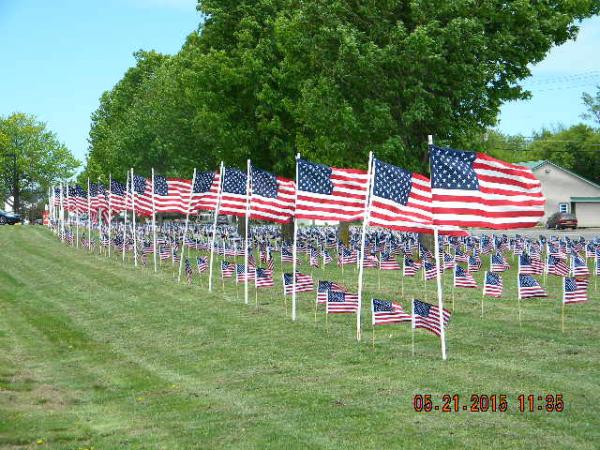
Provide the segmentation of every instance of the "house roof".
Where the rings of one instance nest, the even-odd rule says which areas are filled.
[[[600,196],[596,197],[570,197],[571,202],[580,203],[600,203]]]
[[[564,171],[573,176],[589,184],[598,189],[600,189],[600,185],[597,184],[571,171],[548,160],[540,160],[536,161],[528,161],[524,162],[516,163],[515,164],[527,167],[531,169],[532,171],[538,168],[547,163],[559,169]]]

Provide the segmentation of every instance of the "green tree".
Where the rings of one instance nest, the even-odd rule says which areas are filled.
[[[76,169],[80,164],[63,144],[59,142],[57,136],[46,128],[46,124],[37,120],[35,117],[21,113],[15,113],[5,117],[0,117],[0,199],[4,201],[12,197],[13,209],[17,212],[21,212],[23,204],[27,204],[30,208],[34,208],[39,201],[46,198],[49,187],[53,184],[71,177]]]
[[[582,98],[583,102],[588,111],[581,116],[585,119],[595,121],[596,125],[600,126],[600,86],[597,86],[597,91],[595,97],[588,93],[583,93]]]

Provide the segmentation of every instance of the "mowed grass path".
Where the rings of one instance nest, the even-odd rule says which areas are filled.
[[[444,362],[439,356],[439,340],[423,331],[416,332],[416,356],[411,356],[411,334],[409,326],[391,326],[377,329],[377,346],[372,349],[370,325],[366,327],[361,345],[354,340],[354,316],[330,317],[328,333],[322,310],[314,323],[314,294],[300,296],[299,320],[295,323],[286,318],[280,284],[271,295],[261,291],[258,306],[244,304],[230,281],[223,296],[220,286],[210,295],[195,276],[194,286],[176,285],[169,266],[156,274],[66,246],[41,227],[1,227],[0,232],[0,448],[257,448],[427,448],[597,448],[600,444],[600,295],[594,292],[590,303],[567,308],[565,334],[560,331],[559,279],[549,278],[547,286],[553,297],[523,302],[523,324],[519,328],[513,270],[504,279],[509,291],[501,300],[486,300],[485,318],[480,318],[480,290],[456,292],[456,311],[448,331],[449,360]],[[432,394],[438,405],[444,393],[460,394],[462,403],[469,404],[470,394],[508,394],[508,412],[415,413],[411,402],[416,393]],[[566,406],[563,413],[518,413],[516,397],[520,394],[563,393]],[[400,273],[382,274],[382,289],[378,291],[375,271],[367,271],[367,296],[400,298]],[[422,281],[409,280],[402,303],[408,309],[410,296],[423,294]],[[352,287],[355,271],[346,269],[345,282]],[[326,277],[341,280],[339,269],[330,268]],[[371,322],[365,305],[364,325]],[[428,296],[432,299],[434,285],[430,283]]]

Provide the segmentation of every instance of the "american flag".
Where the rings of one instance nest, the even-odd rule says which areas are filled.
[[[535,177],[529,168],[501,161],[484,154],[430,146],[432,178],[432,192],[434,223],[440,225],[456,225],[466,227],[482,227],[496,229],[509,229],[535,226],[544,214],[544,197],[542,193],[540,181]]]
[[[203,272],[207,271],[208,267],[208,262],[207,257],[199,256],[196,259],[197,265],[197,269],[199,274],[203,273]]]
[[[590,273],[587,264],[586,260],[576,255],[572,255],[572,274],[575,276],[588,276]]]
[[[252,167],[251,170],[251,188],[250,217],[254,219],[269,221],[269,222],[284,223],[289,222],[294,213],[295,197],[295,182],[285,178],[277,177],[266,171]]]
[[[192,193],[191,208],[192,211],[201,210],[215,210],[217,204],[221,178],[219,172],[200,172],[196,174]]]
[[[232,278],[235,271],[235,267],[233,263],[225,261],[221,261],[221,277],[224,278]]]
[[[270,274],[265,268],[256,268],[255,273],[255,287],[257,288],[270,287],[274,286],[274,281],[272,275],[272,271]]]
[[[355,264],[357,256],[356,251],[350,251],[349,249],[345,248],[341,248],[341,250],[339,254],[338,265],[342,265]]]
[[[595,258],[596,244],[592,243],[588,243],[585,248],[586,259],[587,258]]]
[[[166,260],[172,257],[171,252],[169,248],[165,246],[160,246],[159,252],[159,256],[161,260]]]
[[[132,184],[134,190],[129,193],[134,202],[129,203],[129,208],[135,207],[135,210],[138,214],[147,216],[152,215],[152,191],[151,180],[147,180],[145,177],[137,175],[133,175]]]
[[[324,280],[319,280],[316,301],[319,304],[324,304],[327,302],[328,292],[331,290],[347,292],[346,287],[336,282]]]
[[[483,295],[487,296],[498,297],[502,296],[503,288],[502,277],[497,273],[489,272],[485,272],[484,282]]]
[[[368,268],[377,268],[379,263],[379,262],[378,258],[374,255],[366,255],[366,253],[363,262],[363,267]]]
[[[468,255],[459,249],[457,249],[454,257],[455,261],[460,262],[468,262],[469,258],[469,255]]]
[[[369,176],[366,171],[355,169],[340,169],[299,159],[297,163],[298,176],[297,197],[295,207],[295,211],[297,219],[312,219],[334,221],[354,221],[363,219],[364,215],[365,200],[367,193]]]
[[[182,214],[186,214],[188,209],[190,192],[192,187],[191,180],[172,178],[166,178],[162,176],[154,175],[154,200],[156,212],[169,212]]]
[[[455,261],[453,255],[446,253],[444,253],[443,258],[443,267],[442,267],[444,271],[447,270],[453,269],[455,266]]]
[[[413,298],[412,308],[413,306],[413,317],[412,328],[418,328],[425,329],[438,336],[441,336],[440,317],[440,311],[439,307]],[[442,314],[443,327],[446,328],[451,317],[452,313],[448,310],[444,308]]]
[[[246,204],[247,198],[246,194],[247,182],[247,173],[235,168],[226,167],[224,170],[224,174],[221,197],[221,201],[219,213],[224,215],[245,216],[246,212]]]
[[[506,262],[504,258],[500,253],[496,253],[496,254],[491,256],[490,265],[490,271],[493,272],[502,272],[506,271],[510,269],[510,265]]]
[[[519,264],[518,273],[523,274],[538,274],[541,272],[539,272],[533,267],[531,258],[525,253],[524,253],[519,256]]]
[[[563,301],[566,304],[571,303],[586,302],[588,299],[588,287],[589,283],[588,279],[579,279],[572,277],[573,278],[566,277],[568,278],[564,278]]]
[[[311,275],[307,275],[297,272],[296,275],[296,292],[309,292],[313,291],[313,280]],[[283,276],[284,291],[284,295],[291,295],[293,292],[293,279],[291,273],[284,273]]]
[[[600,275],[600,248],[596,250],[595,263],[595,275]]]
[[[245,278],[245,273],[246,269],[244,264],[236,264],[236,282],[241,283],[243,283],[246,277]],[[254,280],[256,275],[256,269],[249,266],[247,276],[248,276],[248,280]]]
[[[111,180],[109,196],[110,202],[110,206],[113,214],[118,213],[126,209],[126,198],[127,190],[126,185],[115,180]]]
[[[381,271],[382,270],[400,270],[402,269],[400,265],[396,260],[396,259],[386,252],[385,252],[381,254],[381,260],[379,266]]]
[[[566,263],[562,260],[556,257],[557,256],[548,255],[547,264],[547,273],[559,276],[569,276],[570,270]]]
[[[404,311],[401,305],[395,302],[391,301],[376,299],[372,299],[372,326],[407,322],[412,322],[412,316]]]
[[[470,256],[468,259],[468,265],[467,270],[470,272],[477,272],[480,270],[481,266],[481,261],[480,257],[476,256]]]
[[[358,310],[358,295],[346,292],[329,290],[328,292],[326,310],[326,314],[351,313],[356,313]]]
[[[309,263],[311,267],[314,267],[319,268],[319,253],[316,249],[312,248],[311,247],[310,252]]]
[[[424,274],[425,280],[428,280],[435,279],[437,276],[436,266],[432,263],[427,261],[425,261],[423,265]]]
[[[323,249],[322,253],[323,259],[323,264],[326,265],[332,262],[333,260],[332,256],[330,254],[327,250]]]
[[[287,248],[283,247],[282,246],[281,253],[281,262],[293,262],[293,255],[292,251]]]
[[[403,276],[408,276],[410,277],[415,276],[419,267],[413,259],[406,256],[404,257],[403,270]]]
[[[193,275],[191,264],[189,258],[186,257],[185,260],[185,271],[188,283],[189,284],[191,284],[192,280],[192,273]]]
[[[541,297],[547,297],[546,293],[537,280],[528,274],[519,274],[518,287],[518,294],[520,299],[528,298]]]
[[[466,271],[462,266],[456,265],[454,273],[454,287],[471,288],[476,288],[477,284],[475,280],[471,274]]]

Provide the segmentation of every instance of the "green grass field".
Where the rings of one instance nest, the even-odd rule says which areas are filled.
[[[314,294],[301,294],[297,323],[287,318],[280,286],[260,292],[258,309],[251,289],[251,305],[243,305],[242,288],[236,297],[235,283],[229,280],[223,296],[220,283],[210,295],[196,274],[193,286],[175,284],[172,267],[164,266],[159,274],[60,244],[46,228],[0,227],[0,448],[167,448],[350,448],[524,448],[598,448],[600,444],[600,292],[592,290],[591,302],[566,308],[565,333],[561,333],[560,282],[551,276],[546,285],[551,298],[522,301],[522,327],[518,319],[514,269],[505,276],[505,297],[499,300],[485,300],[485,317],[480,317],[481,290],[456,291],[455,313],[447,333],[449,360],[441,361],[438,338],[421,330],[415,335],[416,355],[411,355],[411,331],[408,325],[377,328],[375,350],[371,344],[370,314],[365,304],[363,343],[355,343],[355,316],[330,316],[327,330],[323,310],[314,321]],[[460,394],[461,404],[470,405],[471,394],[507,394],[508,412],[414,412],[413,395],[430,393],[439,406],[444,393]],[[564,394],[564,412],[518,412],[518,394]],[[400,298],[400,273],[382,274],[381,289],[377,289],[377,272],[366,270],[366,297]],[[402,304],[408,309],[411,296],[425,296],[422,280],[408,280]],[[356,272],[345,268],[345,283],[355,287]],[[325,276],[341,281],[341,272],[332,266]],[[429,283],[427,295],[432,302],[434,283]],[[452,279],[449,272],[445,277],[447,287]]]

